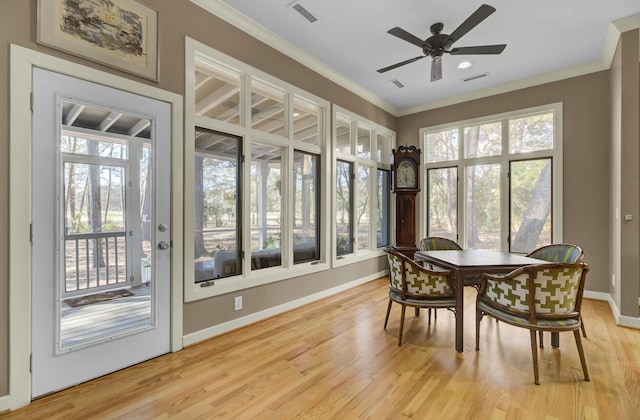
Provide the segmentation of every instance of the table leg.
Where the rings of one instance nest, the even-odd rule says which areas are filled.
[[[454,271],[456,272],[451,272],[455,275],[456,289],[455,293],[456,295],[456,329],[455,333],[456,337],[456,352],[461,353],[463,352],[463,337],[464,331],[463,327],[464,305],[464,292],[463,275],[458,271]]]
[[[559,348],[559,332],[551,332],[551,343],[553,348]]]

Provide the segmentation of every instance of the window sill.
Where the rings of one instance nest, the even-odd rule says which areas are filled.
[[[193,275],[185,276],[185,302],[191,302],[216,296],[230,293],[288,279],[315,273],[329,269],[329,264],[320,262],[310,262],[296,265],[288,269],[280,266],[251,271],[250,274],[216,279],[211,280],[208,286],[202,286],[208,282],[198,283],[193,283]]]
[[[380,257],[386,255],[382,249],[377,249],[375,250],[364,250],[356,251],[356,253],[349,254],[333,258],[332,267],[339,267],[363,261]]]

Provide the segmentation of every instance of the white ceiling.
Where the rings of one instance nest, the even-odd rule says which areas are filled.
[[[458,98],[468,98],[506,90],[516,86],[529,85],[607,68],[607,42],[617,33],[610,24],[617,21],[619,27],[638,27],[640,0],[486,0],[498,10],[456,42],[454,47],[494,44],[508,44],[503,54],[459,56],[445,54],[443,58],[443,78],[435,82],[429,82],[431,59],[426,58],[382,74],[375,70],[422,54],[420,48],[387,33],[393,27],[398,26],[422,39],[430,37],[429,26],[437,21],[444,24],[443,33],[450,33],[481,5],[483,1],[455,0],[371,0],[363,1],[329,0],[192,0],[206,7],[229,10],[226,4],[251,20],[230,18],[227,13],[217,14],[262,39],[313,67],[317,60],[325,65],[323,74],[337,72],[335,79],[345,80],[383,107],[396,115],[444,104]],[[318,19],[311,24],[290,7],[297,2]],[[458,70],[457,64],[465,59],[474,63],[470,69]],[[461,79],[487,72],[487,77],[465,82]],[[406,86],[398,89],[392,82],[394,78]]]

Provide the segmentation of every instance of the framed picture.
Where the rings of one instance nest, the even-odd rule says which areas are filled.
[[[158,47],[157,43],[158,15],[157,11],[135,0],[38,0],[38,19],[37,42],[93,61],[156,81],[158,80]]]

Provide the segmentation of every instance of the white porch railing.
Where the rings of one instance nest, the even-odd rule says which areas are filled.
[[[72,296],[100,290],[121,287],[128,283],[126,264],[126,231],[108,232],[73,234],[65,234],[65,276],[63,297]]]

